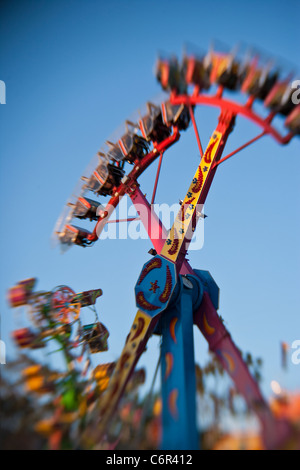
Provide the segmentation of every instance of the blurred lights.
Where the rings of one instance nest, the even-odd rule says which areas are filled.
[[[279,395],[283,392],[282,391],[280,384],[277,381],[273,380],[272,380],[270,385],[272,390],[275,395]]]

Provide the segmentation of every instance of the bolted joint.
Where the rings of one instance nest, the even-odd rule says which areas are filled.
[[[210,271],[198,270],[194,270],[195,273],[197,277],[201,283],[203,287],[203,290],[208,293],[215,309],[218,310],[219,306],[219,288],[215,281],[209,272]]]
[[[180,299],[183,292],[188,293],[192,297],[193,311],[196,311],[199,307],[202,301],[204,290],[204,285],[202,281],[199,277],[192,275],[179,275],[178,279],[175,287],[170,301],[168,307],[174,306]]]

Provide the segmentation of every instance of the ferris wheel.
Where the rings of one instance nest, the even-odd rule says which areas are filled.
[[[262,434],[267,448],[276,448],[289,438],[291,430],[287,423],[275,419],[219,315],[219,289],[209,272],[191,267],[186,255],[199,220],[205,217],[202,209],[219,165],[267,135],[284,146],[300,134],[299,82],[291,72],[281,71],[273,60],[264,58],[254,51],[242,56],[238,51],[222,51],[212,47],[207,53],[185,52],[181,61],[175,57],[157,59],[156,76],[166,94],[162,103],[148,101],[135,121],[127,120],[120,131],[106,141],[85,171],[56,224],[53,235],[63,249],[76,245],[86,247],[95,243],[124,195],[129,196],[153,244],[152,257],[143,266],[135,287],[136,304],[138,309],[124,347],[117,362],[99,410],[99,425],[96,430],[101,436],[105,431],[139,359],[151,335],[158,334],[162,336],[161,348],[163,449],[192,449],[198,447],[195,402],[195,375],[193,341],[193,325],[197,326],[209,344],[209,348],[217,357],[250,407],[255,411],[262,425]],[[179,211],[170,230],[166,229],[152,208],[155,198],[163,157],[166,151],[178,142],[182,133],[191,129],[194,131],[201,158],[195,165],[188,189],[182,199]],[[254,123],[258,129],[257,135],[226,155],[226,144],[235,128],[235,121],[241,116]],[[213,107],[219,109],[219,119],[204,150],[195,115],[196,107]],[[158,159],[158,166],[151,199],[147,200],[139,184],[139,178],[153,162]],[[81,228],[76,224],[77,219],[90,221],[91,229]],[[278,130],[274,124],[275,117],[282,120],[282,131]],[[260,103],[261,112],[257,112],[256,103]],[[101,203],[92,197],[101,196]]]

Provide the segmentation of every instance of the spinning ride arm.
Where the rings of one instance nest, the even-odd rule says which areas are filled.
[[[235,121],[235,115],[227,111],[222,111],[217,128],[213,133],[206,150],[197,169],[180,209],[169,235],[161,251],[162,256],[176,264],[177,272],[179,272],[184,259],[197,222],[197,218],[198,206],[204,204],[207,195],[214,176],[216,171],[214,164],[221,156],[227,140]]]
[[[88,237],[88,242],[94,242],[98,239],[100,234],[112,213],[119,203],[121,198],[123,197],[126,192],[130,192],[129,188],[131,188],[133,184],[135,184],[136,180],[155,159],[162,153],[179,140],[180,136],[178,129],[174,125],[172,134],[161,142],[155,145],[154,149],[145,156],[138,165],[135,165],[133,169],[126,177],[122,184],[117,188],[115,193],[110,200],[102,212],[102,214],[97,223],[92,233]]]
[[[234,383],[237,391],[243,396],[248,406],[257,416],[261,424],[263,441],[267,449],[274,449],[281,445],[287,440],[290,435],[291,429],[286,421],[276,419],[267,403],[262,395],[258,385],[249,371],[248,367],[244,361],[239,350],[233,341],[230,334],[225,327],[212,302],[208,293],[204,292],[201,304],[197,311],[194,314],[194,324],[197,326],[209,345],[209,350],[214,353]]]
[[[120,357],[117,362],[115,369],[109,383],[109,385],[103,397],[100,409],[100,421],[96,431],[101,436],[104,434],[110,419],[115,411],[121,399],[127,384],[141,355],[144,351],[148,340],[153,332],[156,325],[159,319],[159,315],[152,317],[140,310],[138,310],[133,323],[131,329]]]

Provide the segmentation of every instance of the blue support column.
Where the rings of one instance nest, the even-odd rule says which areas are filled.
[[[199,441],[196,423],[196,388],[193,333],[193,312],[198,309],[202,300],[204,289],[202,279],[193,275],[177,276],[176,264],[158,254],[144,265],[135,287],[136,303],[139,309],[152,319],[159,316],[159,320],[155,333],[162,335],[161,358],[162,386],[162,450],[195,450],[199,448]]]
[[[193,333],[193,312],[195,305],[195,298],[203,297],[199,293],[199,281],[195,284],[185,278],[183,283],[180,277],[177,283],[181,284],[180,292],[175,299],[162,314],[160,327],[162,337],[161,354],[162,406],[162,450],[186,450],[199,449],[199,440],[196,422],[196,388]]]

